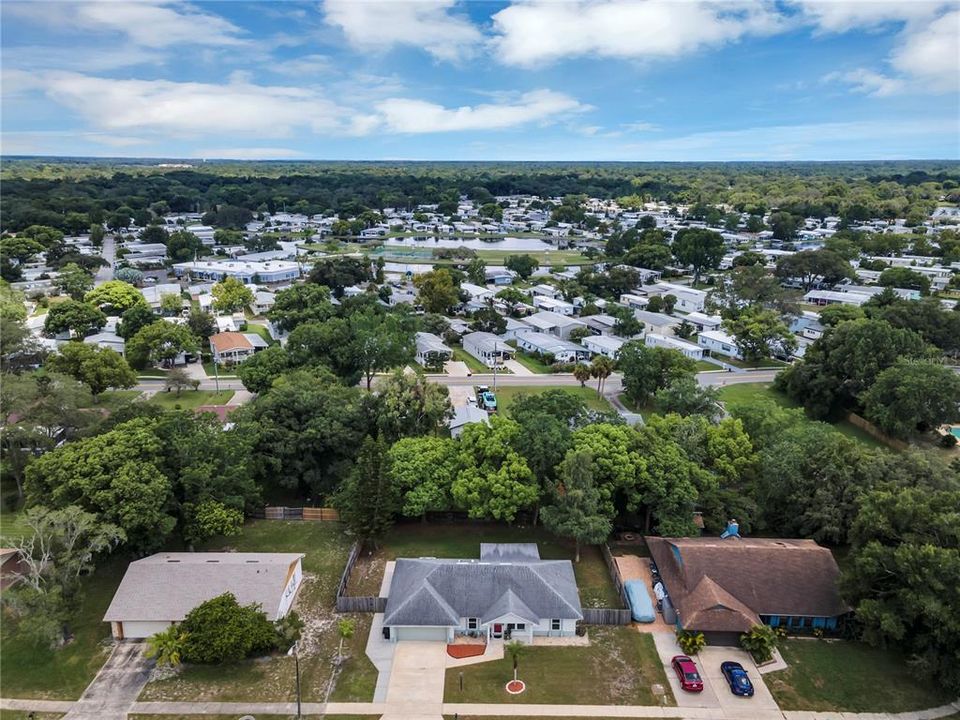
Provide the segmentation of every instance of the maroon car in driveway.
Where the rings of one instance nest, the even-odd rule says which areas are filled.
[[[687,656],[683,655],[672,657],[672,666],[677,676],[682,689],[689,692],[701,692],[703,689],[703,682],[701,677],[693,660]]]

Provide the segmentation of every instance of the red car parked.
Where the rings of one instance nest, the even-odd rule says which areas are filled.
[[[680,684],[682,689],[689,692],[702,692],[703,688],[703,684],[702,679],[693,660],[685,655],[672,657],[672,666],[677,675]]]

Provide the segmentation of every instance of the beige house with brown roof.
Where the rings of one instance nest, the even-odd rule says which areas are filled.
[[[756,625],[765,624],[798,632],[837,629],[840,618],[851,610],[843,601],[838,591],[839,569],[830,550],[806,539],[748,538],[676,538],[646,537],[646,543],[659,571],[665,589],[677,613],[677,625],[679,629],[704,632],[710,644],[737,644],[740,635]]]
[[[268,343],[259,335],[255,333],[222,332],[209,337],[213,361],[218,364],[235,364],[243,361],[257,352],[267,347]]]

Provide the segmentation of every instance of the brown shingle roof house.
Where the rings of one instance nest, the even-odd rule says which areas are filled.
[[[851,610],[841,599],[838,588],[839,569],[829,549],[817,545],[813,540],[762,538],[674,538],[646,537],[647,545],[660,573],[663,584],[677,613],[677,624],[682,629],[704,632],[713,643],[737,642],[740,634],[761,623],[795,629],[835,629],[839,618]]]

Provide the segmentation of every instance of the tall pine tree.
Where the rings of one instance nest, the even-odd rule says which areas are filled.
[[[401,494],[398,488],[391,480],[389,471],[388,445],[380,435],[377,439],[367,436],[363,442],[353,469],[337,494],[335,500],[341,519],[361,541],[371,542],[376,546],[380,539],[393,524],[394,518],[401,508]]]
[[[601,497],[593,477],[593,455],[587,451],[569,450],[559,468],[559,482],[555,489],[555,499],[553,505],[541,509],[541,517],[545,527],[558,536],[574,538],[576,545],[576,562],[580,562],[580,544],[596,544],[604,541],[612,530],[611,520],[601,511]]]

